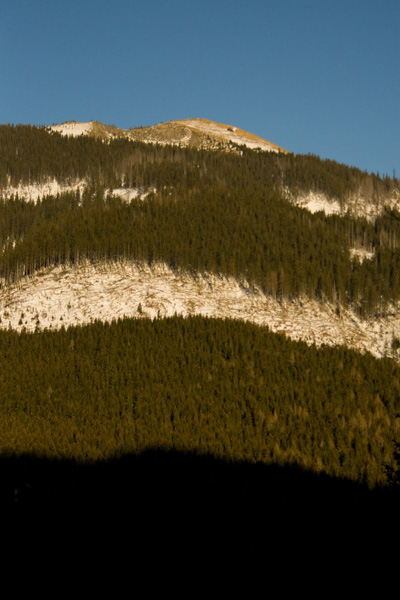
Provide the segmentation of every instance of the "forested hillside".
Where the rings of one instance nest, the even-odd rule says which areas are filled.
[[[378,199],[398,187],[397,180],[384,179],[317,157],[259,152],[241,147],[241,155],[135,143],[122,139],[105,142],[88,137],[66,138],[43,129],[24,126],[1,126],[0,131],[0,180],[3,186],[31,181],[39,182],[51,178],[66,182],[84,178],[89,183],[85,191],[45,198],[34,205],[14,196],[0,204],[0,243],[3,250],[0,260],[0,275],[5,282],[12,282],[45,266],[78,262],[83,259],[115,261],[121,258],[150,263],[160,262],[192,272],[211,271],[254,282],[264,291],[279,298],[303,295],[350,306],[361,315],[372,315],[400,297],[399,261],[400,219],[396,210],[387,210],[373,222],[349,216],[327,216],[323,213],[312,214],[293,205],[284,198],[283,190],[289,188],[292,194],[312,189],[343,200],[358,189],[369,186]],[[151,190],[145,202],[136,198],[128,204],[108,191],[121,187]],[[363,248],[374,257],[362,262],[352,259],[350,248]]]
[[[400,298],[400,214],[388,201],[400,191],[399,181],[368,174],[318,157],[264,152],[236,146],[232,152],[140,143],[121,138],[106,141],[85,136],[67,138],[45,128],[3,125],[0,130],[0,283],[5,297],[12,285],[44,268],[64,264],[66,269],[84,262],[112,264],[121,261],[152,265],[163,263],[178,273],[224,275],[245,283],[249,294],[253,284],[278,301],[307,297],[322,303],[330,301],[339,316],[344,307],[366,320],[383,316]],[[264,328],[227,319],[176,316],[170,319],[128,319],[52,331],[0,331],[0,436],[2,457],[27,454],[46,459],[67,459],[91,463],[140,454],[151,448],[193,453],[234,462],[300,466],[305,469],[366,484],[370,488],[390,483],[389,471],[397,467],[394,452],[399,439],[400,368],[393,360],[375,358],[342,348],[315,347],[291,341]],[[361,191],[383,208],[374,220],[355,216],[348,211],[340,215],[313,214],[293,204],[288,197],[315,191],[343,203]],[[40,184],[53,179],[65,185],[84,181],[84,187],[30,202],[16,191],[20,184]],[[147,194],[125,200],[113,192],[117,189],[136,190]],[[371,253],[364,261],[351,253],[356,248]]]
[[[105,460],[154,448],[187,452],[228,460],[281,465],[296,464],[306,469],[366,483],[371,487],[386,483],[386,468],[394,466],[393,453],[395,442],[399,440],[399,418],[400,368],[389,360],[379,360],[344,349],[323,348],[318,350],[303,343],[296,343],[252,325],[230,320],[176,317],[171,319],[149,320],[126,319],[110,324],[99,323],[61,331],[30,334],[0,332],[1,405],[0,434],[3,455],[30,453],[39,457],[88,461]]]

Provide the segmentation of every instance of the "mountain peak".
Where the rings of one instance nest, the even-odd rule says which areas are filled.
[[[217,123],[203,118],[190,119],[171,121],[172,124],[177,124],[181,126],[189,128],[191,131],[208,136],[226,143],[232,142],[240,145],[244,145],[251,148],[259,148],[266,151],[287,152],[277,145],[258,136],[248,132],[235,126]]]
[[[106,139],[122,137],[142,142],[196,147],[200,149],[213,149],[221,147],[229,147],[233,145],[243,145],[250,148],[267,151],[288,153],[277,145],[258,136],[232,125],[221,124],[204,118],[194,118],[192,119],[174,120],[164,123],[160,123],[153,126],[131,128],[127,130],[121,129],[111,125],[105,125],[96,121],[81,123],[74,121],[67,121],[60,125],[54,125],[49,128],[64,135],[73,136],[86,135]]]

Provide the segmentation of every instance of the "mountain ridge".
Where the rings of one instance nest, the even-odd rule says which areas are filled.
[[[128,129],[121,129],[113,125],[105,125],[97,121],[86,122],[68,121],[58,125],[47,126],[47,130],[59,133],[67,137],[87,136],[105,141],[124,139],[152,144],[168,145],[205,150],[221,150],[241,154],[240,147],[290,156],[292,154],[278,145],[256,135],[245,131],[235,126],[222,124],[203,118],[173,120],[151,126],[141,126]],[[317,189],[311,189],[307,191],[294,191],[282,184],[281,192],[290,202],[313,213],[321,211],[328,215],[344,215],[348,212],[358,218],[367,218],[371,223],[387,208],[400,211],[400,181],[394,179],[390,192],[375,189],[370,180],[344,197],[337,194],[329,195]],[[38,193],[33,189],[18,189],[14,187],[9,193],[27,194],[31,198],[38,198]],[[75,183],[77,188],[86,184],[80,180]],[[48,187],[53,186],[50,180]]]
[[[222,124],[203,118],[195,118],[191,119],[175,120],[146,127],[137,127],[124,130],[111,125],[105,125],[96,121],[81,123],[74,121],[67,121],[59,125],[52,125],[49,129],[67,136],[87,135],[104,139],[111,139],[124,137],[131,140],[152,143],[179,145],[183,147],[196,147],[200,149],[214,149],[223,147],[226,149],[235,145],[244,145],[249,148],[256,148],[267,151],[288,153],[283,148],[256,135],[245,131],[235,126]]]

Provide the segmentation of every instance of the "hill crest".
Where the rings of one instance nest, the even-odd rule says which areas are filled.
[[[104,139],[110,139],[123,137],[136,141],[151,143],[178,145],[185,147],[195,147],[203,149],[211,149],[223,147],[231,147],[237,145],[243,145],[249,148],[273,152],[279,152],[288,153],[283,148],[254,134],[248,132],[235,126],[218,123],[204,118],[194,118],[192,119],[174,120],[164,123],[160,123],[153,126],[131,128],[126,130],[118,128],[112,125],[105,125],[96,121],[81,123],[74,121],[67,121],[59,125],[52,125],[50,129],[63,135],[76,137],[82,135],[86,135]]]

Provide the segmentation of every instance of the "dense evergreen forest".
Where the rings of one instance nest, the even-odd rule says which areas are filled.
[[[85,191],[46,197],[36,204],[14,197],[0,203],[0,275],[4,282],[13,282],[41,267],[62,263],[76,263],[85,258],[93,261],[127,259],[150,263],[160,261],[191,272],[210,271],[246,279],[279,298],[305,294],[312,298],[327,299],[340,305],[350,305],[361,315],[372,315],[400,297],[400,214],[388,210],[372,224],[364,219],[313,214],[294,206],[284,199],[282,189],[289,188],[293,194],[311,189],[323,192],[329,197],[342,199],[357,190],[368,188],[376,199],[398,188],[397,180],[386,179],[313,156],[300,156],[253,151],[240,146],[240,154],[143,144],[120,138],[106,142],[88,137],[66,138],[45,129],[23,126],[0,126],[0,181],[2,185],[45,181],[54,177],[65,183],[85,178],[90,184]],[[152,191],[144,201],[137,199],[127,203],[106,191],[121,186]],[[356,246],[374,252],[374,259],[362,262],[351,258],[349,249]]]
[[[151,448],[188,452],[230,461],[281,465],[294,464],[310,470],[365,483],[372,487],[387,484],[387,469],[395,466],[393,455],[399,433],[400,368],[388,359],[380,360],[341,348],[315,349],[252,325],[229,320],[175,317],[170,319],[148,320],[127,319],[109,324],[97,322],[89,326],[27,334],[6,331],[0,332],[0,391],[1,403],[0,436],[3,456],[29,453],[42,458],[65,458],[88,462],[108,460],[128,454],[137,455]]]
[[[256,464],[296,465],[321,473],[365,483],[371,488],[389,483],[399,436],[400,369],[394,362],[342,349],[308,347],[251,325],[227,320],[177,317],[163,320],[128,320],[32,334],[0,331],[0,433],[2,457],[27,454],[43,458],[65,458],[83,462],[107,461],[157,448]],[[338,200],[365,189],[377,200],[399,189],[399,182],[311,156],[268,153],[237,147],[235,152],[211,151],[139,143],[120,138],[105,142],[88,137],[66,138],[42,128],[23,126],[0,126],[0,188],[56,180],[68,184],[85,178],[88,187],[82,192],[67,192],[32,203],[15,195],[0,202],[0,286],[4,287],[45,266],[126,259],[146,263],[166,262],[169,266],[194,274],[207,271],[247,280],[278,299],[303,295],[353,308],[361,316],[370,317],[388,310],[391,302],[400,298],[400,214],[389,209],[374,221],[310,213],[291,204],[283,194],[288,187],[293,194],[314,190]],[[121,186],[149,192],[146,198],[126,202],[109,191]],[[375,252],[372,260],[351,259],[350,247],[359,247]]]

